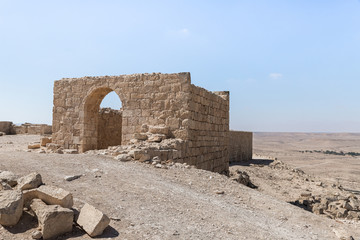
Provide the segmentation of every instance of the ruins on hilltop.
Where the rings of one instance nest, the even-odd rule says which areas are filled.
[[[160,142],[165,139],[177,139],[181,140],[171,151],[160,148],[145,150],[146,154],[155,155],[160,155],[164,160],[171,159],[175,161],[184,162],[202,169],[218,172],[227,172],[229,167],[229,159],[240,155],[236,152],[242,143],[242,157],[251,159],[252,147],[252,133],[246,133],[229,131],[229,91],[211,92],[191,84],[190,73],[163,74],[159,73],[93,77],[73,78],[54,81],[53,131],[52,142],[68,149],[77,149],[81,152],[118,145],[125,145],[140,141]],[[118,95],[122,103],[121,111],[100,110],[100,104],[105,96],[113,91]],[[233,141],[228,141],[231,135]],[[246,149],[243,148],[246,141]]]

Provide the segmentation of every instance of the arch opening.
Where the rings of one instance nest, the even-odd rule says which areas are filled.
[[[84,109],[84,130],[82,139],[81,150],[83,152],[95,149],[105,149],[111,146],[121,145],[122,137],[122,103],[119,96],[110,88],[99,88],[92,92],[86,99]]]

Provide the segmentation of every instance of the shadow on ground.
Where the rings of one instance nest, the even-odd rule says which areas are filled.
[[[230,166],[242,166],[259,165],[268,165],[274,161],[275,160],[263,159],[251,159],[253,160],[238,162],[234,162],[230,163]]]

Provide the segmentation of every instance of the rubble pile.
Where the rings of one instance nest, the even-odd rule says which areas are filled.
[[[37,218],[38,222],[38,228],[33,232],[31,237],[35,239],[50,239],[66,233],[72,232],[74,224],[80,226],[89,236],[94,237],[101,235],[106,227],[109,225],[110,219],[103,213],[94,207],[86,203],[80,211],[78,219],[74,219],[76,210],[72,208],[73,206],[73,197],[71,193],[61,188],[56,187],[43,184],[41,175],[38,173],[33,173],[19,178],[13,173],[9,171],[0,171],[0,223],[2,226],[11,227],[18,224],[24,211]]]
[[[324,196],[314,196],[310,193],[302,193],[300,197],[293,203],[296,205],[314,213],[319,214],[324,214],[328,217],[332,219],[345,219],[360,220],[360,201],[354,194],[350,194],[345,197],[340,195]]]
[[[251,181],[249,175],[248,176],[247,172],[237,169],[235,172],[230,173],[230,178],[235,181],[239,183],[249,187],[252,188],[257,188]]]

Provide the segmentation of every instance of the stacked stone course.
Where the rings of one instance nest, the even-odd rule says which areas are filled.
[[[250,161],[252,158],[252,146],[253,134],[252,132],[236,131],[229,131],[229,161],[230,163],[235,162],[243,162]]]
[[[114,145],[126,145],[132,143],[135,137],[144,132],[143,126],[168,127],[166,138],[183,139],[180,162],[184,162],[206,170],[221,172],[227,172],[229,161],[228,139],[229,129],[229,92],[211,92],[191,84],[190,73],[181,73],[169,74],[154,73],[150,74],[139,74],[97,77],[86,77],[75,79],[63,79],[54,82],[53,131],[53,142],[66,148],[77,149],[81,152],[108,147]],[[109,115],[99,114],[100,104],[103,98],[112,90],[119,96],[122,103],[121,115]]]

